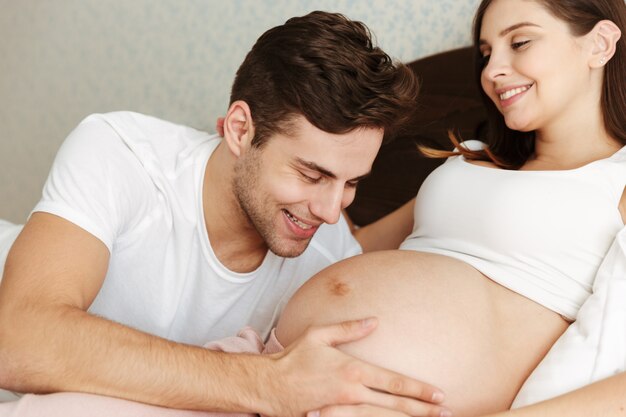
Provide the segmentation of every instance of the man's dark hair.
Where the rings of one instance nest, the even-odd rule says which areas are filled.
[[[237,72],[232,89],[230,103],[241,99],[249,105],[255,128],[254,146],[261,146],[272,133],[288,133],[291,121],[295,116],[302,115],[317,128],[329,133],[342,134],[361,127],[384,128],[386,138],[401,124],[414,107],[418,91],[418,82],[412,71],[402,64],[394,64],[389,56],[378,47],[373,46],[370,31],[363,23],[350,20],[340,14],[316,11],[304,16],[292,18],[282,25],[270,29],[259,38]]]

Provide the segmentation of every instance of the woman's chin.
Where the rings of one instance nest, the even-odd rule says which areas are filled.
[[[517,118],[513,119],[514,118],[505,118],[505,123],[508,128],[514,130],[522,132],[529,132],[535,130],[535,127],[531,124],[529,120],[525,120]]]

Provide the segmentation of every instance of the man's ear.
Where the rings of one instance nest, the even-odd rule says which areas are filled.
[[[224,138],[231,152],[237,157],[241,156],[251,146],[251,142],[254,136],[254,128],[252,120],[250,108],[245,101],[238,100],[231,104],[225,117],[223,125],[224,134]]]
[[[589,63],[590,67],[594,68],[598,68],[602,67],[612,58],[615,53],[617,43],[621,36],[621,32],[618,26],[610,20],[602,20],[596,24],[590,33],[592,44],[592,48]]]

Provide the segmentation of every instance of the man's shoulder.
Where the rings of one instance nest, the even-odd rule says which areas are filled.
[[[98,142],[98,146],[117,147],[121,151],[130,152],[137,155],[146,155],[151,154],[158,159],[168,159],[191,148],[195,148],[208,142],[219,143],[219,137],[191,127],[161,119],[156,117],[129,111],[117,111],[115,112],[91,114],[82,120],[71,136],[71,140],[76,141]]]
[[[147,132],[151,131],[159,131],[166,135],[169,127],[174,126],[172,123],[149,116],[138,113],[127,111],[119,111],[107,113],[97,113],[91,114],[84,118],[67,138],[66,142],[83,142],[112,143],[111,140],[116,139],[121,139],[122,142],[129,142],[146,136]]]
[[[135,136],[143,136],[156,132],[165,135],[169,133],[184,131],[194,132],[202,135],[209,136],[207,133],[185,125],[144,114],[131,111],[116,111],[105,113],[95,113],[90,115],[83,119],[80,125],[90,125],[96,127],[108,127],[120,134]]]

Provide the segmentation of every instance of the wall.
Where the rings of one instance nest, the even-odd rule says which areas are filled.
[[[237,67],[255,40],[264,30],[282,23],[289,17],[317,9],[341,12],[354,19],[364,21],[376,35],[379,45],[395,58],[404,61],[469,44],[471,16],[479,0],[338,0],[334,1],[254,0],[55,0],[0,0],[0,169],[0,218],[22,223],[37,201],[56,151],[63,139],[82,118],[91,113],[118,110],[134,110],[212,131],[215,119],[225,111],[231,82]]]

